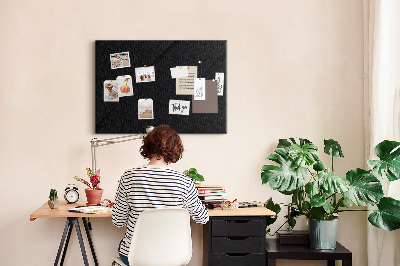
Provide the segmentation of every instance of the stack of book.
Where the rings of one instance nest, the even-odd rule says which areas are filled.
[[[199,197],[203,204],[208,205],[213,204],[211,205],[217,204],[221,204],[222,200],[226,200],[226,192],[224,187],[219,185],[205,185],[199,184],[201,185],[196,185],[197,189],[198,189]]]

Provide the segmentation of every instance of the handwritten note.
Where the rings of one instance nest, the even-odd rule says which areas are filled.
[[[182,115],[189,115],[190,103],[190,101],[176,100],[170,100],[169,103],[169,114]]]
[[[194,78],[197,78],[197,66],[189,66],[188,69],[188,76],[186,77],[180,78],[176,78],[176,94],[179,95],[194,95]]]
[[[205,100],[206,98],[205,93],[206,95],[205,84],[205,78],[195,78],[194,81],[194,100]]]
[[[218,73],[218,71],[215,75],[215,80],[218,82],[217,89],[218,96],[223,96],[224,82],[224,73]]]
[[[171,77],[174,79],[175,78],[179,78],[188,77],[188,66],[178,66],[174,68],[170,68],[171,73]]]

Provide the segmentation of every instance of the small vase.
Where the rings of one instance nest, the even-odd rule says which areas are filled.
[[[88,187],[85,191],[87,199],[87,206],[96,206],[100,203],[103,191],[103,189],[99,188],[95,188],[94,190],[89,188]]]
[[[48,204],[51,209],[55,209],[59,208],[60,204],[60,202],[58,199],[53,201],[49,200],[48,199]]]
[[[310,218],[309,223],[309,229],[310,247],[314,249],[326,249],[328,250],[336,248],[337,232],[338,226],[338,219],[326,220],[322,220],[318,221]]]

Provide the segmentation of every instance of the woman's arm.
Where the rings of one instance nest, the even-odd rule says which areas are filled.
[[[115,202],[112,209],[112,221],[114,225],[118,227],[122,227],[126,226],[128,219],[128,213],[129,207],[126,198],[126,192],[125,188],[123,184],[123,179],[124,175],[120,178],[118,189],[115,198]]]
[[[200,200],[198,196],[198,192],[193,182],[190,181],[188,192],[184,198],[183,199],[183,204],[191,216],[192,218],[196,223],[203,224],[207,223],[209,219],[209,215],[208,211],[205,207]]]

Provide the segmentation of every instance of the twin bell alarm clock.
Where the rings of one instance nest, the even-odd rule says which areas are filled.
[[[78,187],[74,184],[68,184],[68,185],[65,189],[64,198],[67,202],[68,203],[75,203],[77,202],[79,198]]]

